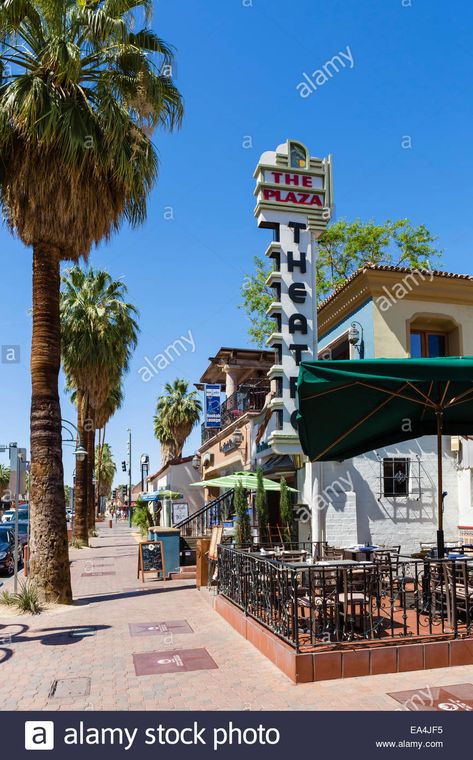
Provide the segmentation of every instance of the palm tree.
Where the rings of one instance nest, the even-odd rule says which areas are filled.
[[[3,496],[4,492],[8,489],[10,480],[10,468],[0,463],[0,498]]]
[[[86,258],[93,244],[109,237],[124,219],[134,225],[145,219],[147,197],[157,177],[157,157],[149,135],[157,126],[170,130],[180,125],[183,110],[180,94],[162,66],[173,62],[173,51],[149,28],[152,0],[0,0],[0,201],[7,224],[33,252],[33,330],[31,356],[32,393],[31,410],[31,575],[44,599],[67,603],[72,601],[64,504],[64,483],[61,444],[61,417],[58,389],[60,361],[60,261]]]
[[[155,436],[160,442],[167,458],[163,463],[164,464],[172,458],[181,456],[184,444],[194,427],[199,422],[202,407],[197,395],[197,391],[188,392],[189,383],[183,379],[177,379],[170,383],[165,384],[165,394],[158,397],[154,424]]]
[[[95,434],[97,427],[102,427],[114,409],[114,405],[121,396],[120,383],[123,373],[127,371],[131,354],[137,343],[138,327],[136,320],[137,309],[126,301],[127,289],[122,281],[114,281],[106,271],[75,267],[65,271],[61,301],[62,359],[69,387],[75,388],[78,408],[78,428],[87,448],[87,456],[85,464],[80,463],[76,468],[76,537],[87,543],[89,531],[93,530],[95,514],[95,501],[92,481],[95,467]]]
[[[96,467],[95,471],[97,483],[98,484],[97,489],[99,496],[109,497],[114,477],[116,473],[116,466],[112,454],[110,444],[104,443],[101,447],[97,447],[96,458]]]
[[[107,495],[102,493],[102,485],[101,480],[102,468],[101,464],[103,447],[105,446],[105,436],[106,424],[116,411],[121,407],[123,400],[123,392],[120,380],[110,391],[106,401],[96,413],[95,420],[97,426],[98,436],[98,443],[96,455],[96,491],[97,495],[96,514],[99,514],[100,500],[100,496]]]
[[[155,436],[160,443],[161,465],[165,466],[167,462],[176,457],[176,443],[171,431],[166,421],[160,416],[157,413],[154,418],[154,432]]]

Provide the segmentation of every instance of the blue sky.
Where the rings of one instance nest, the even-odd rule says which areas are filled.
[[[185,99],[186,111],[183,128],[177,135],[155,135],[161,165],[159,182],[151,197],[147,223],[137,231],[124,228],[111,242],[92,252],[91,263],[125,279],[131,300],[140,308],[141,337],[125,386],[125,405],[109,424],[108,435],[117,463],[126,457],[127,427],[133,428],[134,480],[139,478],[139,454],[149,453],[152,472],[159,467],[159,453],[152,422],[156,399],[164,384],[179,375],[195,383],[220,345],[248,346],[246,317],[238,307],[241,280],[252,267],[253,256],[263,254],[269,237],[255,228],[252,173],[261,154],[292,137],[307,144],[313,155],[333,154],[336,216],[380,220],[408,217],[415,223],[424,223],[439,237],[446,270],[471,273],[473,156],[471,144],[473,66],[471,51],[473,8],[470,0],[457,0],[454,14],[447,3],[436,0],[354,0],[224,0],[160,0],[155,3],[154,29],[177,48],[177,83]],[[22,358],[18,365],[0,364],[0,443],[15,441],[28,446],[29,396],[29,350],[31,331],[31,253],[0,226],[2,273],[0,344],[19,344]],[[196,349],[186,353],[146,384],[138,374],[146,356],[153,357],[190,329]],[[355,66],[341,70],[309,97],[303,99],[296,88],[305,71],[308,75],[349,45]],[[73,455],[66,447],[64,458],[66,482],[71,482]],[[62,393],[63,417],[74,420],[74,410]],[[186,453],[193,453],[200,439],[197,429],[189,440]],[[410,136],[412,149],[401,148],[404,137]],[[172,207],[174,220],[163,218],[167,207]]]

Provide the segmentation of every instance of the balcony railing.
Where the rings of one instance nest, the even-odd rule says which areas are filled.
[[[473,606],[473,559],[441,560],[396,559],[393,563],[379,562],[355,563],[347,565],[325,562],[319,565],[268,558],[250,551],[238,550],[222,545],[219,549],[218,578],[218,592],[298,651],[316,651],[318,647],[364,646],[369,642],[387,643],[401,639],[413,641],[426,638],[441,639],[468,637],[472,636]]]
[[[270,389],[269,383],[266,380],[262,381],[247,382],[239,386],[236,392],[227,398],[221,405],[221,428],[205,428],[204,423],[202,426],[202,445],[209,440],[244,414],[248,412],[257,412],[263,409],[267,395]]]

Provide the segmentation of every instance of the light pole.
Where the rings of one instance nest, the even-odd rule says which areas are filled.
[[[15,473],[15,515],[14,538],[14,593],[17,593],[18,583],[18,561],[19,539],[19,527],[18,523],[19,517],[20,476],[26,471],[26,449],[22,448],[18,448],[17,442],[7,445],[0,445],[0,451],[4,451],[9,450],[10,464],[10,473]]]
[[[147,479],[149,472],[149,455],[143,453],[140,458],[141,472],[141,491],[143,492],[145,489],[145,479]]]
[[[128,526],[131,527],[132,523],[132,505],[131,507],[132,499],[132,474],[131,470],[132,458],[132,438],[131,429],[128,429],[128,473],[129,477],[128,498]]]
[[[80,433],[77,426],[70,421],[62,418],[61,421],[61,429],[66,431],[68,433],[69,437],[62,438],[62,444],[75,444],[74,456],[75,456],[77,462],[82,462],[86,459],[87,451],[83,445]],[[73,507],[71,517],[71,533],[74,537],[75,499],[75,471],[74,469],[73,480],[73,487],[74,491],[73,498]]]

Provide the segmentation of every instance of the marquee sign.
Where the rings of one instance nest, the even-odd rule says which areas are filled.
[[[302,452],[296,427],[296,385],[301,361],[316,358],[317,352],[315,290],[315,242],[325,229],[330,219],[332,204],[332,184],[331,159],[312,158],[306,146],[289,139],[286,144],[279,146],[275,152],[267,152],[262,155],[255,173],[256,185],[255,193],[257,201],[255,212],[259,227],[273,229],[273,239],[265,254],[274,260],[274,268],[266,282],[274,290],[274,299],[267,313],[275,319],[275,328],[267,343],[276,350],[276,362],[268,373],[272,387],[271,409],[276,416],[276,425],[269,438],[269,443],[277,454],[298,454]]]

